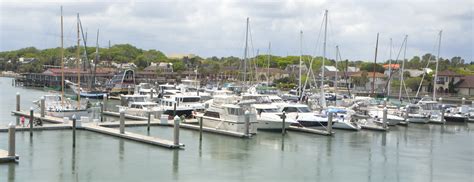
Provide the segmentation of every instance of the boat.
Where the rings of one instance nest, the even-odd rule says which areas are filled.
[[[290,125],[298,123],[296,121],[296,120],[289,118],[285,118],[285,125],[283,126],[282,112],[277,108],[279,107],[269,104],[253,104],[252,106],[257,114],[257,118],[258,124],[257,129],[260,130],[281,131],[283,127],[287,129]]]
[[[425,97],[418,101],[417,105],[419,105],[421,109],[421,111],[419,112],[425,113],[429,118],[429,122],[436,123],[443,123],[447,120],[446,119],[442,120],[441,113],[441,107],[438,103],[437,101],[434,101],[427,97]]]
[[[124,109],[125,113],[131,115],[135,116],[148,117],[148,113],[154,114],[155,118],[160,118],[162,113],[163,113],[163,108],[158,105],[157,103],[153,102],[147,100],[147,96],[143,95],[139,95],[133,94],[135,95],[122,95],[120,96],[121,106],[120,104],[121,109]]]
[[[287,117],[288,118],[293,119],[297,121],[299,125],[306,127],[324,127],[328,126],[328,119],[325,115],[320,113],[312,112],[308,106],[303,104],[287,104],[283,106],[282,105],[281,111],[286,113]]]
[[[111,80],[107,81],[106,85],[106,90],[109,94],[114,95],[127,94],[131,94],[131,92],[133,92],[135,85],[135,75],[133,70],[129,69],[121,71],[119,73],[113,76]]]
[[[407,109],[407,112],[402,112],[403,116],[408,113],[407,119],[406,122],[411,123],[418,123],[425,124],[429,122],[429,118],[427,114],[420,111],[422,110],[420,106],[418,105],[413,104],[409,104],[403,109]]]
[[[372,109],[368,111],[368,115],[375,120],[373,120],[373,121],[380,124],[383,124],[383,109]],[[400,124],[400,123],[405,121],[406,120],[402,117],[398,116],[394,114],[389,114],[388,110],[387,113],[387,125],[390,126],[394,126]]]
[[[237,98],[230,96],[215,96],[213,99],[208,101],[209,105],[210,103],[209,108],[207,108],[202,116],[202,120],[203,126],[217,129],[218,130],[223,130],[241,133],[246,133],[245,118],[245,112],[248,111],[249,113],[249,134],[257,134],[257,129],[258,123],[256,114],[254,110],[249,109],[249,107],[241,104],[237,104]]]
[[[182,116],[184,115],[185,118],[189,118],[194,117],[194,113],[203,111],[205,109],[203,103],[200,102],[201,97],[196,95],[188,95],[180,93],[173,95],[166,95],[158,100],[159,105],[164,109],[164,114],[166,114],[170,116],[170,117],[174,117],[175,115]],[[176,107],[173,105],[176,104]]]
[[[331,113],[333,114],[333,123],[332,128],[335,129],[351,130],[355,131],[359,131],[361,128],[361,126],[355,122],[355,121],[352,117],[352,115],[356,113],[355,112],[344,108],[336,107],[330,107],[325,110],[326,114]]]
[[[66,97],[61,97],[61,95],[56,94],[52,95],[45,95],[41,97],[44,98],[45,106],[45,113],[46,115],[60,118],[67,118],[71,119],[74,115],[79,119],[83,116],[88,116],[90,112],[88,111],[87,104],[83,103],[82,103],[78,105],[76,101],[68,99],[62,99]],[[40,100],[36,100],[32,102],[39,107],[41,103]]]
[[[462,106],[460,107],[450,107],[446,108],[446,112],[444,117],[447,122],[467,122],[468,120],[468,114],[463,114],[468,112],[468,108],[466,106]]]
[[[159,96],[158,92],[151,84],[147,83],[140,83],[139,85],[135,86],[134,94],[141,95],[145,96],[150,99],[158,98]]]
[[[98,91],[87,91],[77,85],[77,84],[70,81],[69,80],[65,80],[65,82],[73,91],[76,95],[78,95],[83,98],[100,99],[101,99],[105,96],[107,96],[107,94],[106,92]]]

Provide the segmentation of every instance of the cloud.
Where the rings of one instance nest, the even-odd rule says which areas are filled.
[[[443,0],[395,1],[391,2],[363,0],[323,1],[297,0],[278,1],[274,0],[254,1],[235,1],[231,0],[215,1],[94,1],[70,1],[54,2],[38,1],[0,1],[0,51],[16,49],[29,46],[44,48],[59,46],[60,22],[60,5],[64,6],[64,29],[66,46],[75,45],[75,30],[76,12],[80,13],[81,19],[88,32],[89,45],[95,45],[95,32],[100,29],[100,46],[106,46],[109,39],[113,44],[130,43],[140,48],[161,50],[168,54],[177,53],[194,53],[205,57],[212,56],[243,56],[246,17],[250,17],[251,36],[253,52],[259,49],[261,54],[267,52],[268,42],[272,41],[272,53],[279,55],[299,55],[299,31],[304,30],[304,54],[322,55],[322,39],[321,26],[324,10],[329,9],[328,39],[327,55],[333,59],[335,46],[339,45],[344,59],[373,61],[376,34],[380,32],[379,51],[379,60],[386,60],[389,56],[389,41],[392,37],[394,44],[394,50],[398,50],[405,34],[409,35],[408,42],[407,57],[436,51],[438,30],[443,30],[441,57],[461,56],[469,61],[473,60],[474,40],[473,19],[474,3],[469,0],[457,0],[453,1]]]

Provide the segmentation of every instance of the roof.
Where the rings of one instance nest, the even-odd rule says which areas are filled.
[[[43,74],[54,75],[61,75],[61,68],[50,68],[43,72]],[[96,70],[96,74],[104,74],[115,73],[115,69],[111,68],[97,68]],[[77,68],[64,68],[63,70],[64,74],[76,74],[77,72]],[[90,70],[86,70],[80,69],[80,73],[83,74],[89,74],[90,72]]]
[[[338,71],[338,69],[336,67],[332,66],[325,66],[325,69],[328,71]]]
[[[267,73],[268,70],[271,73],[276,73],[283,74],[287,73],[287,71],[277,68],[257,68],[257,72],[262,73]]]
[[[468,75],[470,76],[465,76],[461,79],[461,83],[456,87],[461,88],[474,88],[474,75]]]
[[[399,69],[400,68],[400,64],[390,64],[391,68],[394,69]],[[389,64],[385,64],[382,66],[386,69],[388,69],[389,68]]]
[[[438,72],[437,76],[446,76],[457,77],[461,77],[462,75],[450,70],[443,70],[445,71]]]
[[[378,72],[375,72],[375,76],[377,78],[383,78],[387,77],[386,75]],[[350,77],[361,77],[363,72],[357,72],[355,73],[350,75]],[[367,72],[367,77],[372,78],[374,73],[374,72]]]

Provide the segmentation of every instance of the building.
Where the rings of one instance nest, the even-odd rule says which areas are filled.
[[[474,75],[468,75],[470,76],[466,76],[462,77],[461,81],[456,87],[457,93],[461,95],[468,96],[474,96]]]
[[[187,58],[191,59],[197,56],[194,54],[171,54],[167,56],[169,59],[182,59],[186,57]]]
[[[161,63],[151,63],[151,65],[145,68],[143,71],[148,72],[153,72],[168,73],[173,72],[173,64],[171,63],[159,62]]]
[[[325,71],[337,72],[339,70],[334,66],[324,66]]]
[[[257,68],[257,72],[259,76],[259,80],[262,81],[267,81],[267,74],[269,74],[268,76],[268,80],[272,82],[274,80],[283,78],[289,76],[287,71],[277,68]]]
[[[436,89],[438,93],[449,93],[449,83],[452,82],[453,86],[455,86],[461,83],[461,80],[463,76],[453,71],[449,70],[445,70],[445,71],[438,72],[437,77],[436,83],[434,87],[434,89]]]
[[[384,91],[387,83],[387,76],[381,73],[377,72],[357,72],[355,73],[354,73],[349,76],[351,81],[352,88],[357,91],[370,91],[372,90],[373,76],[375,76],[375,78],[374,89],[376,93],[380,93]],[[362,79],[365,77],[365,80]]]
[[[289,76],[298,77],[299,75],[299,65],[297,64],[289,64],[285,69],[285,70],[288,74]],[[308,67],[306,65],[302,64],[301,66],[301,70],[302,74],[304,74],[308,72]]]
[[[133,70],[137,68],[137,66],[133,63],[118,63],[112,62],[111,65],[116,68],[123,70],[127,70],[129,69]]]

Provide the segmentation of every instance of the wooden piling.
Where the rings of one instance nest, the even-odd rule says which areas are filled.
[[[8,156],[10,157],[14,157],[16,156],[15,151],[15,143],[16,145],[15,136],[16,129],[15,125],[11,123],[9,126],[8,132],[9,134],[8,147],[9,145],[8,152]]]
[[[20,94],[18,91],[16,94],[16,111],[20,111]]]
[[[202,141],[203,125],[203,117],[202,116],[198,118],[199,122],[199,130],[200,134],[199,135],[200,141]]]
[[[250,136],[249,126],[250,124],[250,113],[247,109],[244,114],[245,114],[245,134],[247,137]]]
[[[286,113],[287,112],[283,111],[282,118],[282,135],[285,135],[286,131],[285,125]]]
[[[442,105],[441,112],[441,121],[444,125],[446,123],[445,118],[445,105]]]
[[[181,119],[177,116],[175,116],[174,119],[174,138],[173,136],[174,145],[179,145],[179,129],[180,121]]]
[[[40,115],[41,117],[45,117],[45,99],[43,96],[40,101]]]
[[[103,111],[107,111],[107,100],[108,102],[107,94],[104,94],[103,97],[103,102],[102,100],[103,104]]]
[[[328,124],[327,129],[328,133],[332,133],[332,129],[333,117],[333,113],[329,112],[328,119]]]
[[[76,144],[76,119],[77,119],[75,115],[73,115],[72,118],[72,141],[73,139],[72,143],[72,147],[75,148]]]
[[[147,127],[147,131],[150,131],[151,115],[151,111],[146,112],[148,113]]]
[[[30,137],[34,136],[33,135],[33,130],[34,116],[33,108],[30,108],[30,118],[29,123],[30,133]]]
[[[387,128],[387,121],[388,123],[387,118],[387,107],[384,107],[383,112],[383,122],[382,120],[383,124],[383,128]]]
[[[466,98],[463,97],[462,100],[462,105],[461,103],[462,106],[465,105]]]
[[[124,134],[125,132],[125,112],[122,108],[120,111],[120,134]]]
[[[176,116],[176,112],[177,102],[176,104],[177,100],[174,104],[173,109],[173,117]]]

